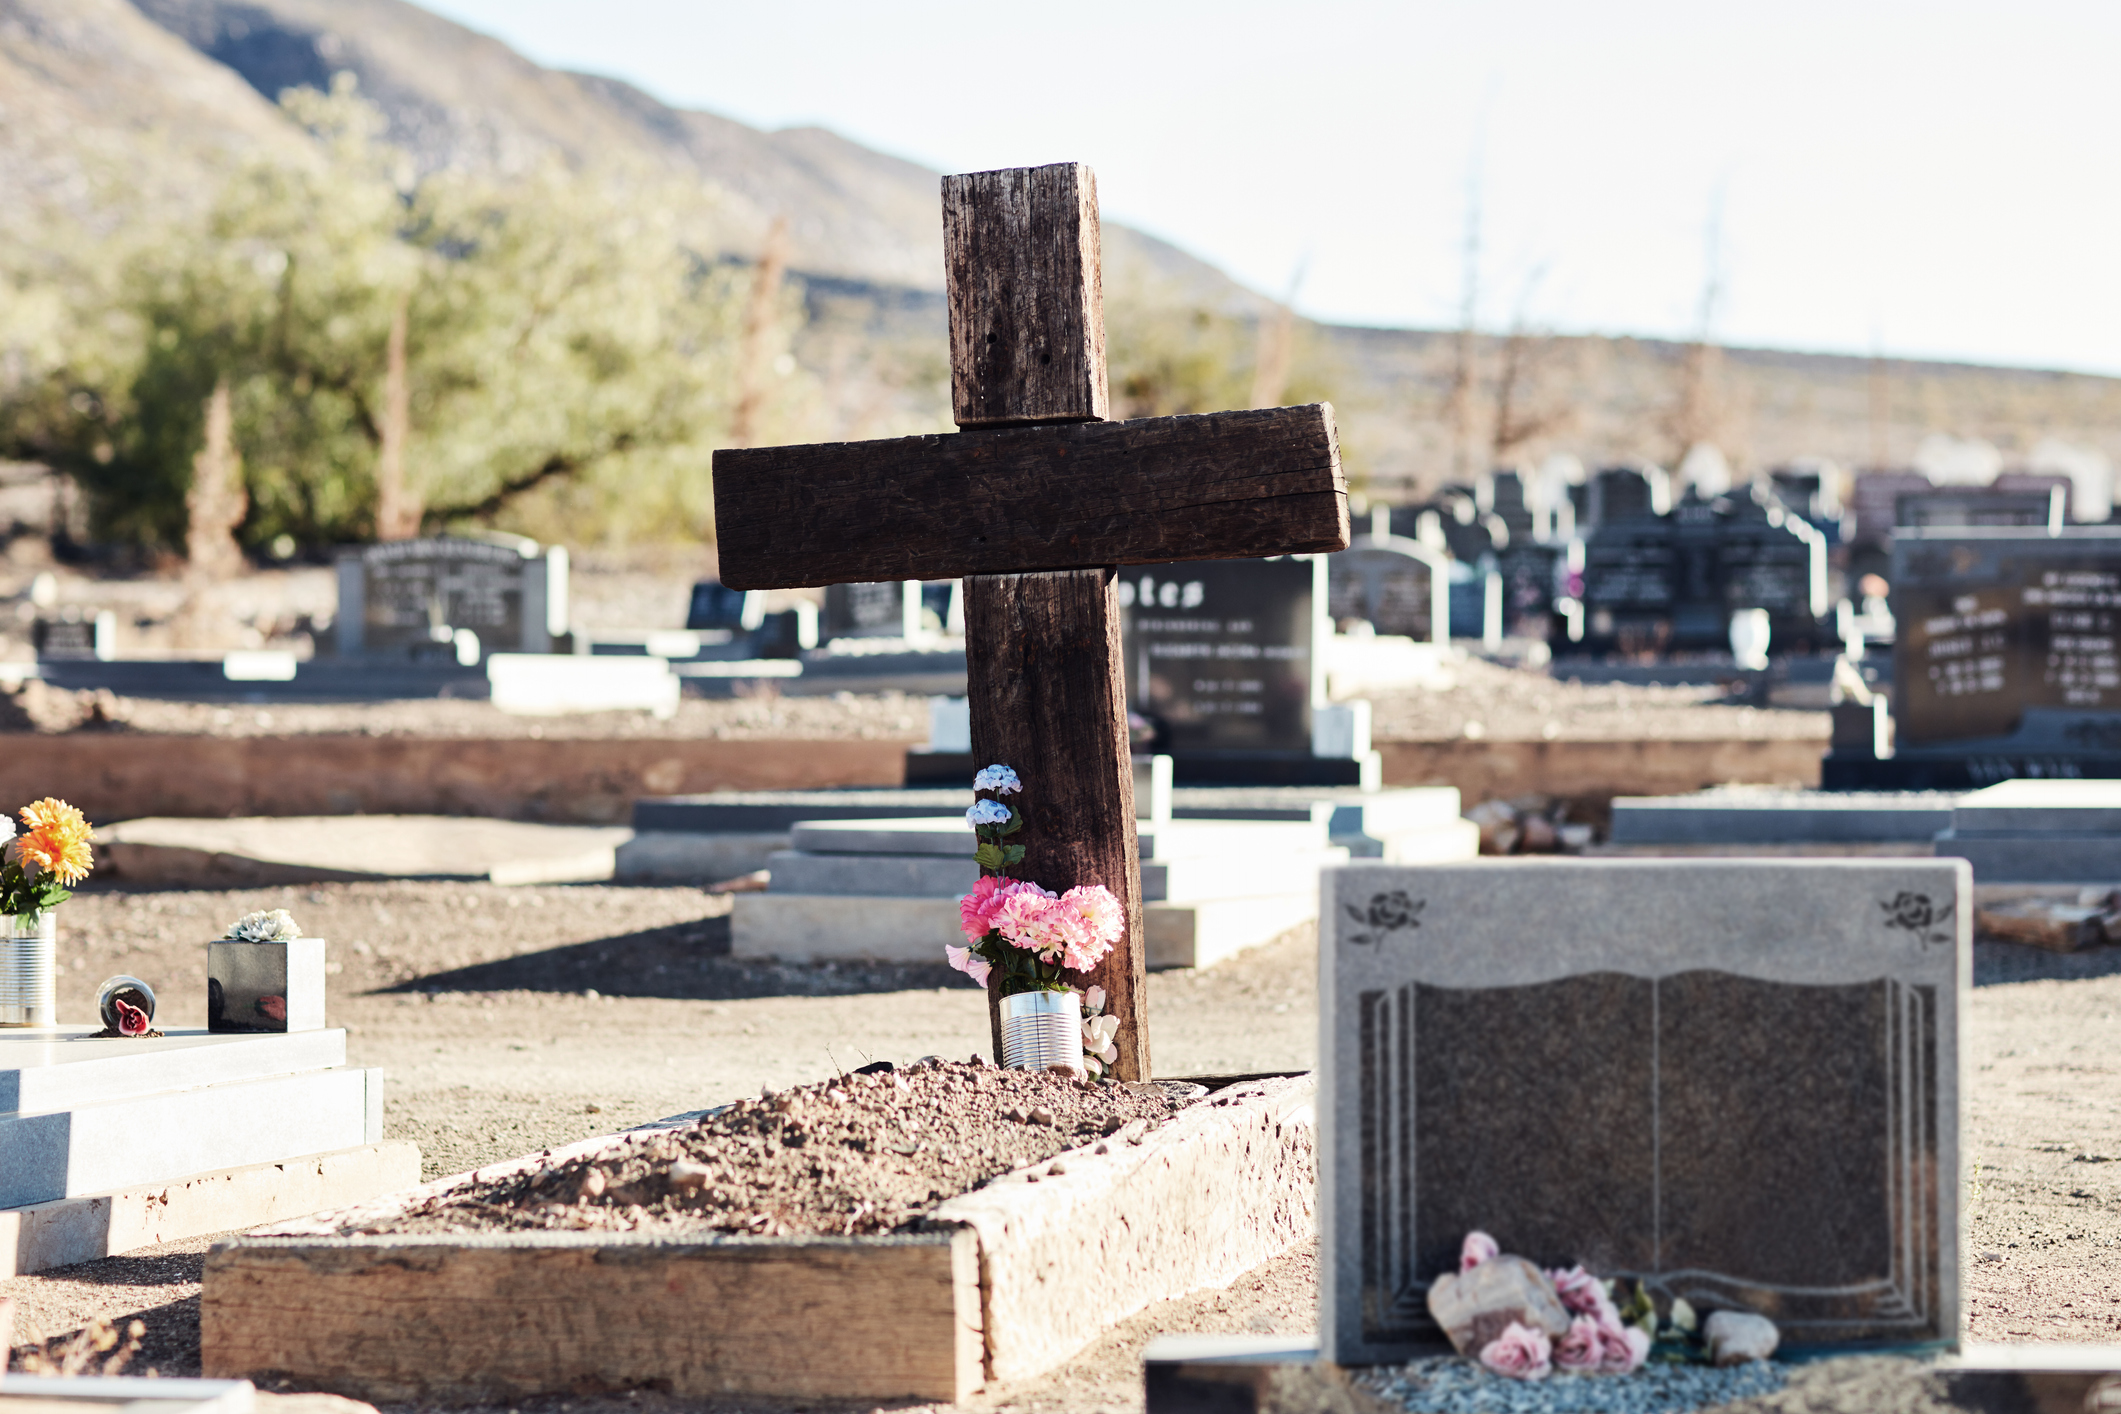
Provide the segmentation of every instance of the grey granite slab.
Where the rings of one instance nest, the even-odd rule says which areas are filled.
[[[358,1146],[380,1140],[381,1071],[340,1068],[127,1097],[43,1113],[0,1115],[0,1209]]]
[[[1511,860],[1423,867],[1357,863],[1325,871],[1321,909],[1323,1335],[1334,1360],[1358,1364],[1402,1359],[1440,1344],[1425,1293],[1475,1227],[1546,1267],[1582,1262],[1601,1275],[1643,1278],[1662,1298],[1760,1311],[1778,1322],[1788,1349],[1953,1341],[1959,1333],[1960,1015],[1971,972],[1971,871],[1958,860]]]
[[[81,1105],[153,1095],[234,1081],[253,1080],[332,1068],[345,1062],[345,1031],[336,1028],[290,1034],[218,1035],[202,1030],[173,1028],[162,1038],[91,1039],[96,1027],[78,1026],[43,1032],[0,1030],[0,1115],[48,1113]]]
[[[1725,789],[1665,797],[1618,797],[1613,802],[1610,839],[1613,844],[1776,844],[1928,841],[1951,824],[1956,795],[1948,792],[1844,792]]]
[[[1953,830],[1939,833],[1933,848],[1938,856],[1964,859],[1972,866],[1976,880],[1982,884],[2043,883],[2121,886],[2121,835],[2051,836],[1985,835]]]
[[[1960,833],[2069,836],[2104,835],[2121,842],[2121,781],[2082,779],[2013,779],[1960,797],[1949,827]]]

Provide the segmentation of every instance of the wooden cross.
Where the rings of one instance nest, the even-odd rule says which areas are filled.
[[[1150,1078],[1143,993],[1143,916],[1116,577],[1120,565],[1342,550],[1349,542],[1348,507],[1330,404],[1109,422],[1095,177],[1082,163],[944,177],[942,196],[956,434],[714,452],[713,467],[721,582],[742,590],[964,577],[971,743],[976,764],[1008,763],[1024,781],[1024,860],[1017,874],[1052,890],[1102,883],[1124,903],[1127,935],[1083,985],[1102,985],[1120,1025],[1118,1079]],[[998,1011],[990,997],[996,1057],[1001,1056]]]

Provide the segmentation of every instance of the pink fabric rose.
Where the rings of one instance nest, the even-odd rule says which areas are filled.
[[[1604,1373],[1621,1374],[1631,1373],[1641,1366],[1647,1355],[1651,1344],[1650,1337],[1637,1327],[1621,1325],[1617,1313],[1602,1314],[1595,1317],[1602,1353],[1600,1368]]]
[[[1596,1316],[1602,1312],[1614,1309],[1601,1280],[1589,1273],[1580,1264],[1568,1269],[1547,1269],[1546,1274],[1553,1283],[1564,1306],[1571,1314]]]
[[[1468,1233],[1463,1242],[1459,1269],[1461,1274],[1500,1254],[1499,1244],[1494,1238],[1482,1231],[1475,1230]]]
[[[1594,1317],[1583,1315],[1572,1321],[1569,1331],[1553,1345],[1553,1364],[1557,1370],[1574,1373],[1596,1373],[1602,1368],[1605,1352],[1598,1322]]]
[[[986,987],[992,965],[984,958],[966,948],[946,945],[946,955],[951,967],[964,973],[980,986]]]
[[[1545,1332],[1513,1321],[1504,1331],[1480,1351],[1478,1359],[1484,1367],[1499,1375],[1522,1380],[1539,1380],[1550,1374],[1551,1342]]]
[[[121,1036],[132,1037],[145,1035],[150,1028],[150,1018],[145,1010],[119,998],[112,1001],[119,1020],[117,1028]]]

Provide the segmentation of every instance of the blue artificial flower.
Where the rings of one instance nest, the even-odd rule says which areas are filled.
[[[966,813],[967,822],[976,828],[981,826],[1007,824],[1011,814],[1009,807],[998,802],[982,800],[975,803]]]
[[[974,792],[991,791],[998,794],[1015,793],[1021,789],[1021,783],[1015,771],[1007,765],[996,763],[978,772],[973,783]]]

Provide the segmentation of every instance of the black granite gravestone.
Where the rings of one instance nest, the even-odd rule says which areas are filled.
[[[2059,487],[2007,491],[1989,487],[1950,487],[1903,493],[1895,501],[1895,528],[1901,528],[2028,527],[2057,530],[2066,523],[2067,497]]]
[[[1118,586],[1130,713],[1143,718],[1155,735],[1149,749],[1181,759],[1236,755],[1309,756],[1316,651],[1318,584],[1324,568],[1314,557],[1209,561],[1126,568]]]
[[[834,584],[827,587],[820,622],[821,639],[875,637],[907,637],[918,631],[918,589],[899,581]],[[909,615],[909,598],[913,601]]]
[[[339,609],[336,625],[338,650],[345,656],[393,657],[475,664],[491,653],[548,653],[567,626],[567,560],[564,548],[543,549],[526,540],[495,541],[450,537],[378,543],[341,556],[338,563]]]
[[[1772,649],[1779,654],[1814,651],[1832,638],[1826,615],[1826,545],[1825,536],[1767,496],[1742,490],[1707,501],[1690,489],[1669,515],[1605,520],[1588,536],[1583,573],[1584,635],[1576,649],[1589,653],[1727,652],[1731,617],[1738,610],[1763,609],[1769,615]]]
[[[1971,875],[1961,860],[1880,861],[1503,861],[1471,866],[1351,865],[1328,870],[1321,921],[1323,1336],[1328,1356],[1346,1365],[1398,1361],[1442,1344],[1425,1300],[1431,1280],[1456,1268],[1461,1239],[1475,1228],[1545,1268],[1582,1263],[1599,1276],[1641,1279],[1663,1305],[1682,1296],[1699,1310],[1749,1309],[1777,1322],[1785,1350],[1950,1343],[1959,1333],[1958,1021],[1970,974]]]

